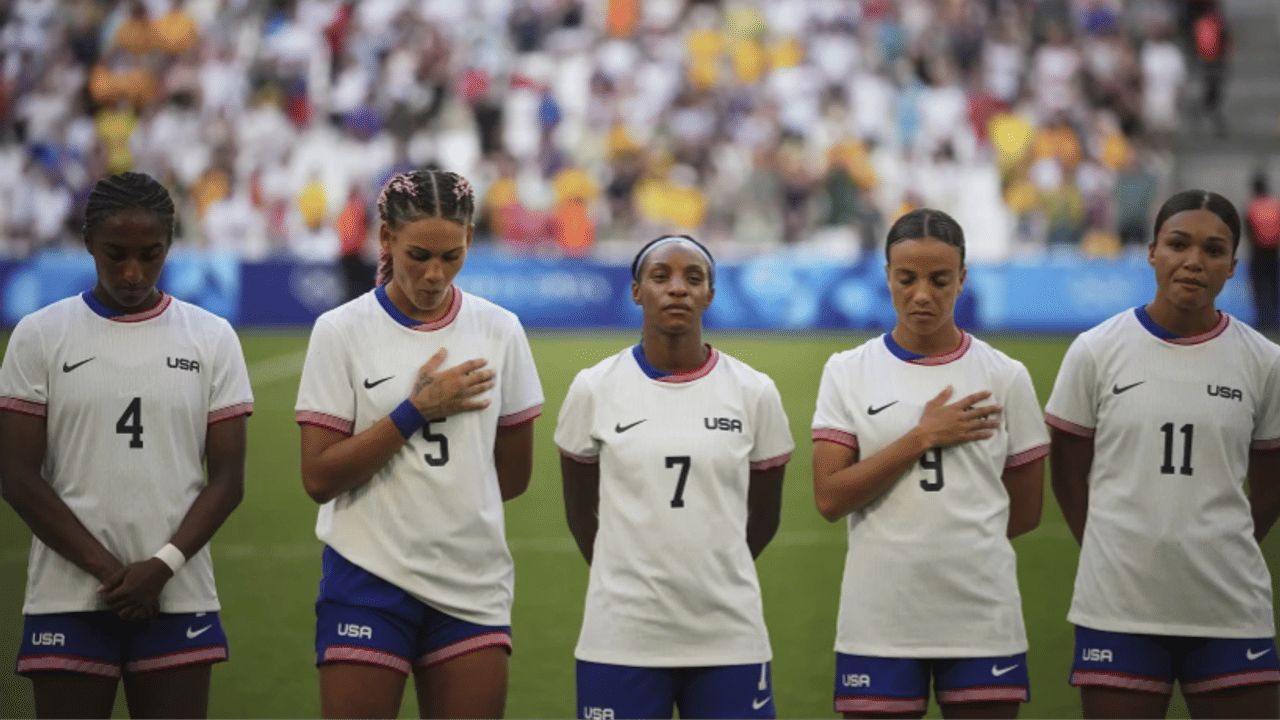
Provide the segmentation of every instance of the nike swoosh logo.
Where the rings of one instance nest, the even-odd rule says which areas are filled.
[[[194,630],[189,626],[186,631],[186,635],[188,639],[193,639],[197,637],[210,629],[211,629],[212,625],[206,625],[198,630]]]
[[[63,373],[68,373],[93,360],[97,358],[95,356],[77,363],[69,365],[64,362],[62,369]]]
[[[1246,655],[1248,660],[1251,661],[1255,660],[1265,655],[1270,652],[1271,648],[1267,648],[1255,653],[1255,652],[1250,649],[1246,649]]]
[[[615,432],[620,434],[646,421],[648,419],[643,419],[624,426],[619,423],[615,424]]]
[[[770,696],[767,696],[762,699],[753,699],[752,704],[753,710],[758,710],[764,707],[770,700]]]
[[[997,677],[1002,676],[1016,669],[1021,664],[1017,664],[1004,668],[1000,668],[993,664],[991,671],[992,675]]]
[[[869,406],[867,410],[868,415],[875,415],[891,406],[896,404],[899,401],[894,401],[880,407],[876,408]]]
[[[1123,387],[1116,385],[1113,386],[1113,394],[1118,395],[1127,391],[1135,387],[1144,383],[1146,381],[1140,381]]]
[[[372,382],[368,379],[365,379],[363,383],[366,389],[371,389],[393,378],[393,375]]]

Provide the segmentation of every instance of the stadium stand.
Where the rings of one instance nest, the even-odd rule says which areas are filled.
[[[84,196],[96,176],[131,168],[164,178],[182,207],[182,244],[232,250],[251,260],[280,255],[331,261],[354,241],[338,218],[367,217],[377,188],[389,173],[411,165],[438,164],[473,178],[482,198],[481,236],[519,252],[572,256],[623,257],[642,239],[670,230],[695,232],[720,253],[740,256],[799,242],[866,251],[904,209],[927,204],[955,214],[973,239],[973,258],[990,261],[1051,250],[1109,256],[1133,239],[1168,171],[1191,52],[1173,0],[687,0],[488,0],[463,4],[447,0],[130,0],[15,0],[0,10],[0,256],[17,257],[76,242]]]

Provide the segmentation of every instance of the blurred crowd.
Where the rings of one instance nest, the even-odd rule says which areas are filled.
[[[692,232],[724,254],[748,253],[799,243],[853,253],[874,249],[887,224],[912,206],[933,205],[962,219],[975,257],[994,259],[1059,245],[1103,255],[1143,242],[1194,59],[1188,7],[1213,5],[1207,0],[363,0],[12,0],[0,10],[0,257],[78,243],[83,201],[96,178],[111,171],[142,170],[163,180],[179,203],[184,246],[231,250],[252,259],[286,254],[316,261],[369,253],[376,238],[377,191],[391,174],[413,166],[438,165],[470,177],[479,194],[478,237],[524,253],[577,256],[626,251],[661,232]]]

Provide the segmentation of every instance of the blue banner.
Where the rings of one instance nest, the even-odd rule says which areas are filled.
[[[838,330],[881,330],[893,327],[895,316],[883,267],[878,259],[851,266],[825,257],[781,252],[718,265],[715,300],[705,316],[707,327],[725,329]],[[1155,294],[1155,280],[1144,254],[1112,260],[1086,260],[1069,256],[1036,258],[995,265],[970,265],[965,289],[956,307],[957,323],[972,330],[1078,332],[1128,308],[1148,302]],[[629,266],[577,260],[547,260],[507,255],[488,247],[475,247],[456,281],[459,286],[513,311],[528,328],[634,328],[640,325],[640,309],[632,302]],[[240,326],[310,326],[318,315],[345,300],[345,283],[339,267],[284,259],[245,263],[231,255],[175,251],[169,257],[159,285],[176,297],[200,305]],[[0,326],[11,327],[23,316],[58,299],[92,288],[96,278],[92,259],[86,252],[46,253],[25,262],[0,261]],[[1249,323],[1254,315],[1243,265],[1218,298],[1218,307]]]

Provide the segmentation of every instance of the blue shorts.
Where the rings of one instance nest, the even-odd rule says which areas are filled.
[[[834,704],[836,712],[909,713],[924,712],[927,708],[931,675],[939,703],[1004,702],[1027,702],[1030,697],[1026,653],[994,657],[941,659],[886,658],[837,653]]]
[[[728,666],[656,668],[611,665],[578,660],[576,665],[578,718],[585,720],[607,720],[627,718],[672,718],[673,709],[678,709],[681,718],[775,718],[776,712],[773,697],[770,662]]]
[[[1111,632],[1076,626],[1075,658],[1069,683],[1076,686],[1104,686],[1171,695],[1175,680],[1181,683],[1183,694],[1203,693],[1239,686],[1280,683],[1280,664],[1274,638],[1242,639],[1148,635]]]
[[[500,646],[511,652],[511,626],[485,626],[469,623],[445,614],[420,601],[396,586],[351,563],[327,545],[322,556],[323,574],[315,607],[317,619],[315,646],[317,665],[334,662],[360,663],[387,667],[408,675],[414,666],[430,666],[488,647]]]
[[[228,658],[227,639],[217,612],[183,613],[177,614],[163,613],[148,621],[130,622],[109,611],[26,615],[16,670],[17,674],[26,675],[43,671],[63,671],[119,678],[123,672],[140,673],[188,665],[221,662]]]

